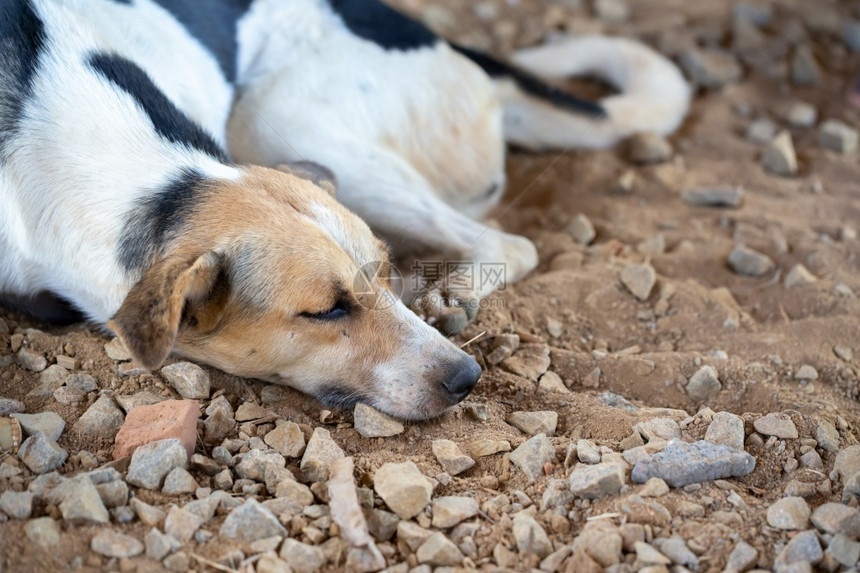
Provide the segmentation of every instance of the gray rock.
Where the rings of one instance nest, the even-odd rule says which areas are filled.
[[[390,509],[403,519],[410,519],[423,510],[430,502],[433,487],[431,481],[424,476],[413,462],[409,461],[402,463],[386,463],[377,470],[374,479],[374,489]]]
[[[623,267],[619,275],[622,283],[639,301],[646,301],[650,296],[653,288],[657,281],[657,277],[656,272],[650,264],[645,263],[639,264],[628,264]]]
[[[714,417],[705,434],[704,440],[713,444],[726,446],[738,450],[744,450],[745,433],[743,420],[738,416],[729,412],[718,412]]]
[[[601,455],[600,451],[594,443],[588,440],[579,439],[576,444],[576,448],[577,458],[580,462],[588,464],[595,464],[599,463],[601,459]]]
[[[553,435],[556,429],[558,420],[558,414],[554,411],[538,411],[534,412],[512,412],[506,418],[507,422],[523,432],[531,436],[539,434]]]
[[[25,407],[24,403],[20,401],[2,397],[0,397],[0,416],[8,416],[15,413],[21,413],[25,412]]]
[[[404,431],[404,426],[394,418],[375,409],[363,403],[357,403],[354,409],[354,426],[356,430],[362,437],[367,438],[389,437],[400,434]]]
[[[62,386],[53,392],[53,398],[58,402],[65,405],[74,404],[82,402],[86,400],[86,394],[80,390],[76,388],[68,386]]]
[[[818,114],[817,108],[810,104],[803,102],[796,102],[789,107],[786,113],[786,120],[791,126],[796,127],[806,128],[814,126],[817,120]]]
[[[116,399],[122,409],[128,414],[130,411],[139,406],[156,404],[164,401],[168,398],[154,394],[150,392],[145,391],[143,392],[139,392],[132,395],[120,395],[116,396]]]
[[[563,381],[559,375],[552,371],[548,371],[540,377],[538,385],[538,393],[548,393],[569,394],[570,390],[565,385]]]
[[[501,364],[503,369],[514,374],[532,381],[537,382],[540,377],[545,374],[551,364],[551,360],[549,354],[549,349],[546,345],[534,343],[532,344],[522,344],[516,354],[505,360]]]
[[[860,512],[855,508],[839,503],[824,503],[813,511],[811,515],[812,524],[821,531],[831,534],[841,533],[848,534],[860,524]]]
[[[683,566],[693,570],[699,569],[699,560],[695,553],[690,550],[683,538],[676,534],[669,538],[658,538],[653,541],[652,545],[675,564]]]
[[[231,489],[234,483],[232,472],[228,469],[224,469],[213,477],[214,487],[220,490],[226,490]]]
[[[799,460],[800,464],[804,467],[819,469],[823,469],[823,462],[820,455],[817,451],[813,449],[800,456]]]
[[[160,561],[169,554],[181,548],[181,544],[177,540],[170,536],[162,533],[156,528],[152,528],[144,537],[145,551],[146,557]]]
[[[769,4],[755,3],[743,1],[734,4],[733,9],[733,15],[734,19],[747,21],[757,26],[766,26],[770,24],[773,18],[773,6]]]
[[[26,439],[21,445],[19,449],[18,455],[21,460],[33,473],[42,474],[52,471],[64,464],[69,454],[55,442],[40,432]]]
[[[478,502],[474,499],[469,497],[455,496],[446,496],[436,498],[432,504],[432,526],[436,528],[443,529],[452,527],[463,521],[472,517],[478,513],[479,509]]]
[[[792,288],[799,285],[807,285],[815,283],[818,279],[803,265],[798,263],[794,265],[786,275],[784,282],[785,288]]]
[[[185,467],[187,460],[187,453],[179,439],[173,438],[154,442],[139,447],[133,452],[127,476],[127,480],[130,484],[153,490],[160,488],[165,477],[172,470],[177,467]]]
[[[759,277],[770,272],[775,268],[775,264],[771,258],[766,255],[742,245],[737,245],[730,254],[728,261],[731,268],[739,275],[751,277]]]
[[[236,427],[236,422],[232,415],[224,411],[219,409],[208,415],[204,422],[204,441],[209,444],[221,443],[225,438],[233,433]]]
[[[642,497],[660,497],[669,493],[670,489],[668,485],[665,481],[659,478],[650,478],[645,483],[638,493]]]
[[[758,560],[758,551],[753,547],[741,539],[735,546],[732,552],[729,556],[726,566],[727,571],[732,571],[743,572],[752,568]]]
[[[397,530],[398,525],[401,520],[396,514],[378,509],[373,508],[364,510],[369,532],[377,542],[382,542],[389,541]]]
[[[853,153],[857,150],[858,144],[858,130],[839,120],[831,119],[826,121],[821,125],[819,133],[819,142],[822,147],[836,151],[843,154]]]
[[[233,510],[225,520],[219,531],[220,536],[238,539],[248,542],[274,536],[287,536],[287,531],[280,523],[274,514],[254,499],[249,499]]]
[[[767,521],[770,526],[779,529],[795,530],[804,529],[808,526],[811,512],[805,501],[799,497],[784,497],[779,500],[769,507],[767,511]]]
[[[103,393],[87,410],[78,420],[74,426],[76,432],[85,436],[107,439],[113,439],[124,423],[124,416],[122,412],[110,396]]]
[[[744,191],[742,187],[736,186],[731,187],[707,187],[688,189],[683,190],[681,197],[683,201],[689,205],[695,206],[718,207],[726,207],[737,208],[741,206],[744,196]]]
[[[690,377],[686,390],[691,399],[697,402],[703,402],[709,399],[716,394],[721,391],[722,387],[716,369],[711,366],[705,365]]]
[[[585,245],[590,245],[596,237],[596,231],[593,224],[588,217],[582,214],[577,214],[566,227],[566,231],[578,244]]]
[[[96,487],[86,475],[80,475],[67,481],[66,492],[59,507],[64,520],[68,523],[74,525],[104,524],[109,522],[109,514],[103,503]]]
[[[164,481],[162,492],[166,494],[177,495],[191,493],[195,492],[200,486],[190,473],[181,467],[176,467],[167,474]]]
[[[164,520],[166,516],[165,512],[159,508],[150,505],[136,498],[132,498],[129,502],[130,507],[134,510],[139,520],[146,525],[153,527],[159,526]]]
[[[264,437],[264,442],[282,455],[289,458],[297,458],[301,457],[305,450],[305,437],[297,423],[288,421],[278,426]]]
[[[844,21],[843,30],[843,39],[846,45],[854,52],[860,51],[860,21],[852,19]]]
[[[462,563],[464,556],[455,544],[451,541],[441,532],[437,532],[432,534],[417,550],[416,555],[419,563],[437,567],[454,567],[458,566]]]
[[[520,469],[526,476],[531,483],[544,473],[544,466],[555,459],[555,450],[550,439],[544,434],[538,434],[520,445],[510,455],[510,461]]]
[[[797,159],[791,135],[789,131],[782,131],[767,144],[762,152],[761,159],[762,166],[768,171],[774,174],[787,177],[795,175],[798,169]]]
[[[241,460],[236,466],[235,470],[239,477],[245,479],[249,479],[261,482],[265,480],[265,473],[267,468],[271,465],[280,468],[284,468],[286,464],[286,460],[283,456],[276,452],[253,449],[243,455]]]
[[[47,362],[43,353],[32,350],[28,348],[21,348],[16,355],[18,364],[23,368],[35,372],[41,372],[47,368]]]
[[[119,362],[131,360],[132,357],[122,342],[119,338],[114,338],[103,346],[106,354],[111,360]]]
[[[727,84],[738,82],[742,76],[742,69],[736,58],[730,53],[720,50],[704,50],[694,49],[681,54],[680,63],[689,78],[696,86],[704,88],[719,88]]]
[[[204,522],[204,519],[193,513],[177,506],[171,506],[164,523],[164,530],[166,534],[171,536],[182,543],[186,543],[192,539],[195,533]]]
[[[437,460],[445,471],[453,476],[461,473],[469,469],[475,465],[475,461],[470,457],[464,454],[455,442],[448,440],[434,440],[431,445],[432,451]]]
[[[535,519],[525,514],[521,513],[514,516],[513,522],[512,534],[517,545],[518,550],[521,555],[535,555],[542,559],[549,555],[553,551],[553,547],[545,531]]]
[[[820,377],[817,371],[812,365],[804,364],[799,368],[794,377],[798,380],[811,381],[817,380]]]
[[[626,481],[626,473],[624,465],[612,462],[593,465],[578,465],[571,474],[569,478],[569,491],[575,496],[591,499],[596,499],[618,493]]]
[[[102,530],[92,538],[90,546],[91,550],[99,554],[112,558],[128,558],[136,556],[144,552],[144,548],[143,543],[133,537],[109,530]]]
[[[673,152],[671,143],[664,137],[655,133],[639,133],[630,137],[628,141],[628,155],[631,162],[639,164],[653,164],[662,163],[671,159]]]
[[[780,413],[770,413],[756,420],[753,425],[756,431],[767,436],[774,436],[781,439],[794,439],[798,438],[798,431],[793,421],[788,415]]]
[[[32,513],[35,499],[35,495],[30,492],[17,492],[8,490],[0,494],[0,510],[11,518],[20,520],[29,519]]]
[[[185,552],[180,551],[167,557],[162,561],[162,565],[169,571],[177,573],[184,573],[188,571],[190,566],[190,560],[188,556]]]
[[[28,540],[32,543],[42,548],[48,548],[58,545],[60,538],[60,528],[57,522],[50,517],[43,517],[28,521],[25,527],[25,533]]]
[[[630,16],[630,10],[629,6],[625,0],[596,0],[594,3],[594,9],[596,17],[603,22],[610,24],[619,24],[627,21]]]
[[[179,362],[161,368],[161,373],[169,383],[183,398],[190,399],[208,399],[210,394],[210,378],[208,372],[196,365],[188,362]]]
[[[821,73],[820,68],[809,46],[805,45],[801,45],[796,48],[791,59],[791,76],[793,81],[796,85],[807,86],[812,86],[818,84],[821,80]]]
[[[65,384],[69,387],[84,393],[94,392],[94,391],[98,390],[98,385],[94,378],[91,375],[83,373],[75,373],[69,375],[65,380]]]
[[[327,481],[329,474],[328,466],[332,461],[345,457],[343,450],[332,440],[329,432],[322,428],[316,428],[311,438],[308,443],[300,464],[300,468],[307,478],[313,482],[318,482]]]
[[[838,563],[846,567],[852,567],[857,563],[860,558],[860,543],[853,541],[843,534],[838,534],[833,537],[825,553],[830,556]]]
[[[97,490],[102,501],[107,508],[114,508],[124,506],[128,502],[129,490],[127,485],[124,481],[120,480],[96,485]]]
[[[668,565],[671,563],[670,559],[657,550],[657,549],[646,543],[637,541],[634,545],[637,561],[644,564],[659,565]]]
[[[632,472],[632,480],[637,483],[643,483],[652,477],[660,477],[673,487],[682,487],[686,485],[717,479],[746,476],[755,469],[755,458],[747,453],[724,446],[717,445],[701,440],[690,444],[674,439],[662,452],[647,455],[637,461]]]
[[[849,479],[860,472],[860,445],[852,445],[842,450],[837,454],[833,469],[839,476],[840,480],[844,483]]]
[[[670,418],[666,417],[661,417],[638,423],[633,426],[633,430],[639,432],[644,439],[650,441],[656,439],[666,440],[681,439],[681,430],[677,422]]]
[[[823,551],[814,530],[807,530],[799,533],[792,538],[776,558],[774,564],[775,570],[779,571],[782,567],[798,563],[808,563],[814,565],[821,561],[823,557]]]
[[[292,538],[288,538],[284,540],[278,555],[287,563],[294,573],[315,573],[323,567],[326,562],[326,558],[323,552],[320,548],[305,544]]]
[[[22,429],[26,435],[33,435],[37,433],[43,433],[51,440],[55,442],[59,439],[65,426],[65,421],[57,414],[53,412],[46,412],[38,414],[12,414],[11,417],[18,420]]]
[[[747,128],[745,136],[751,142],[762,145],[769,143],[776,136],[777,130],[777,125],[769,119],[765,118],[760,118],[750,123]]]

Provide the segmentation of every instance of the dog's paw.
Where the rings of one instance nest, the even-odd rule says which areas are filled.
[[[432,288],[415,298],[412,303],[412,309],[430,325],[435,327],[446,336],[458,334],[464,330],[476,316],[481,303],[478,296],[470,290],[459,290]]]

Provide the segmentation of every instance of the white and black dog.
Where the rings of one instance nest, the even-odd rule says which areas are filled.
[[[476,221],[498,202],[505,187],[505,141],[529,148],[606,147],[637,131],[672,132],[686,114],[690,92],[674,65],[638,42],[589,36],[517,53],[513,59],[518,68],[443,41],[427,29],[376,0],[7,0],[0,3],[0,291],[7,304],[52,321],[82,317],[114,330],[141,364],[155,369],[171,351],[236,374],[294,386],[329,404],[347,406],[361,400],[403,418],[432,417],[467,395],[481,374],[477,364],[393,297],[387,274],[367,271],[388,264],[388,247],[370,231],[370,227],[396,250],[429,250],[457,260],[503,262],[510,280],[520,280],[538,261],[531,241],[487,227]],[[537,76],[597,75],[618,87],[621,93],[593,104],[577,100],[538,81]],[[416,304],[427,319],[447,319],[453,311],[472,315],[470,302],[487,295],[492,287],[445,293],[448,307]],[[364,276],[370,289],[356,289],[356,275]]]

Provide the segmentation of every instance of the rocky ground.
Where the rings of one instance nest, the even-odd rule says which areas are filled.
[[[860,446],[857,442],[860,338],[860,263],[857,134],[860,95],[851,92],[860,62],[860,8],[849,2],[742,3],[622,0],[535,2],[401,0],[398,4],[457,41],[501,54],[569,32],[605,31],[640,38],[678,61],[699,90],[682,132],[668,139],[642,136],[613,151],[533,155],[513,153],[509,162],[510,192],[498,216],[504,227],[529,236],[540,246],[541,266],[530,278],[496,295],[461,338],[486,371],[470,401],[432,422],[403,425],[367,408],[331,412],[293,391],[178,362],[152,374],[135,369],[118,343],[83,325],[58,330],[0,310],[0,571],[378,571],[449,571],[454,568],[560,571],[855,571],[860,553]],[[577,82],[569,88],[597,94],[601,88]]]

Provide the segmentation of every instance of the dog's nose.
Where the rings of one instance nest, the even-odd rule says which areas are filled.
[[[460,402],[468,396],[471,392],[481,375],[481,369],[477,362],[471,357],[467,357],[458,364],[453,374],[442,384],[447,393],[450,400],[455,404]]]

